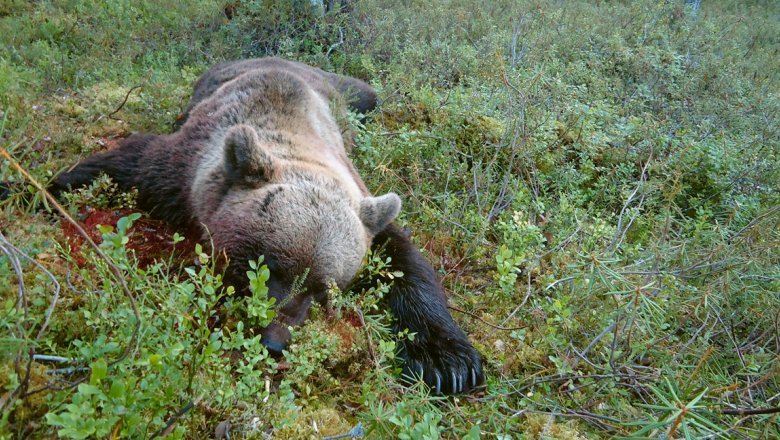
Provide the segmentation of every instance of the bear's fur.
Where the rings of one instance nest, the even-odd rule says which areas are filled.
[[[392,193],[372,197],[347,156],[352,141],[337,124],[347,106],[364,114],[376,107],[376,94],[366,83],[295,62],[269,58],[223,63],[207,71],[198,81],[179,130],[169,135],[134,134],[123,141],[118,148],[91,156],[55,179],[51,189],[55,193],[90,182],[102,172],[108,175],[123,189],[137,188],[140,208],[177,226],[201,230],[230,259],[225,278],[240,292],[246,291],[248,262],[262,255],[272,275],[268,281],[269,293],[280,304],[275,322],[261,330],[264,344],[273,352],[281,352],[289,340],[288,327],[303,323],[313,300],[325,304],[329,282],[344,288],[357,273],[368,247],[381,247],[404,276],[395,280],[386,302],[397,319],[396,329],[417,333],[414,339],[401,342],[405,376],[418,376],[436,390],[451,393],[468,391],[484,381],[480,357],[448,313],[445,295],[433,269],[399,227],[391,223],[400,211],[400,198]],[[292,286],[305,274],[303,289],[290,297]]]

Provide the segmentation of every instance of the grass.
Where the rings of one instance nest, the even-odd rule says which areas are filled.
[[[379,91],[381,106],[358,130],[355,163],[375,192],[395,191],[404,196],[402,222],[442,275],[455,317],[485,358],[487,386],[475,395],[444,398],[398,384],[395,349],[399,336],[388,332],[390,319],[377,308],[387,287],[358,281],[346,292],[332,292],[333,315],[320,311],[300,330],[283,361],[270,358],[252,329],[274,312],[263,293],[263,266],[253,268],[254,297],[238,299],[223,287],[212,256],[183,236],[128,211],[134,196],[117,194],[106,180],[68,198],[67,210],[87,225],[112,264],[73,240],[64,219],[35,209],[43,200],[29,182],[2,204],[0,255],[0,437],[149,437],[200,438],[227,432],[234,438],[320,438],[363,430],[367,438],[779,438],[780,228],[777,58],[780,10],[775,2],[617,2],[499,1],[479,5],[469,1],[358,1],[326,13],[306,3],[275,0],[219,1],[8,1],[0,3],[0,138],[3,147],[38,181],[45,182],[59,171],[133,131],[169,132],[199,74],[217,61],[275,54],[364,79]],[[362,274],[392,273],[392,262],[372,254]],[[24,182],[9,160],[0,160],[0,181]],[[154,259],[149,257],[149,236],[162,237]]]

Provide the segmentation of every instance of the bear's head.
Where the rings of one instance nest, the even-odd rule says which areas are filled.
[[[246,289],[248,262],[263,256],[271,275],[268,281],[269,296],[276,298],[277,317],[273,323],[262,331],[264,344],[273,352],[281,352],[291,337],[287,328],[304,322],[313,301],[323,304],[327,301],[327,289],[331,282],[344,289],[357,273],[374,236],[392,222],[399,212],[401,201],[396,194],[390,193],[377,197],[368,196],[357,199],[349,194],[338,180],[321,172],[277,157],[263,145],[254,129],[244,124],[231,127],[225,136],[220,201],[207,223],[215,248],[225,252],[230,261],[226,275],[227,281],[240,291]]]

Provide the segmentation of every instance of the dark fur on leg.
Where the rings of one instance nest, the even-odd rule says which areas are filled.
[[[136,178],[139,161],[147,144],[157,136],[145,134],[133,134],[121,142],[117,148],[93,155],[83,160],[70,170],[62,173],[56,177],[48,189],[56,197],[62,192],[88,185],[102,174],[108,175],[118,185],[121,190],[129,190],[136,185]]]
[[[443,289],[433,268],[425,259],[401,228],[393,224],[378,234],[374,241],[374,248],[383,248],[385,255],[390,256],[392,266],[404,273],[403,277],[394,279],[391,291],[387,299],[389,307],[396,318],[395,331],[407,329],[416,334],[413,341],[403,340],[400,355],[404,359],[403,375],[408,378],[421,378],[434,390],[448,394],[468,392],[484,382],[480,356],[449,314]]]
[[[117,148],[92,155],[83,160],[69,170],[63,172],[56,176],[47,189],[53,196],[58,197],[64,192],[88,185],[102,174],[106,174],[124,191],[132,189],[136,184],[136,170],[140,159],[147,144],[157,136],[153,135],[136,133],[121,141]],[[0,182],[0,201],[8,198],[13,193],[23,190],[23,184],[18,182]]]

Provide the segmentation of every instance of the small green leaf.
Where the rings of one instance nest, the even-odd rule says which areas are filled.
[[[94,385],[90,384],[83,383],[78,386],[78,391],[80,394],[87,395],[97,395],[102,394],[102,390],[98,387]]]
[[[110,397],[118,399],[123,397],[125,393],[125,386],[123,382],[117,379],[113,381],[109,393]]]
[[[91,371],[90,384],[96,384],[106,377],[108,368],[106,361],[102,357],[94,362],[90,365]]]

